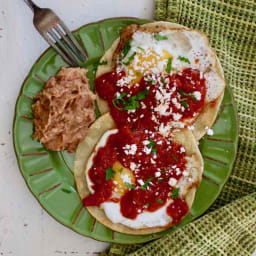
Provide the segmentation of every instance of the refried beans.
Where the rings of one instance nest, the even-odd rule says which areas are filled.
[[[90,124],[95,120],[94,104],[95,96],[90,90],[88,80],[86,76],[87,70],[82,68],[62,68],[56,76],[49,79],[44,88],[40,93],[35,96],[35,102],[32,107],[34,115],[34,122],[35,128],[33,138],[44,144],[47,149],[56,151],[60,151],[65,149],[70,152],[74,152],[77,146],[85,137],[88,133]]]

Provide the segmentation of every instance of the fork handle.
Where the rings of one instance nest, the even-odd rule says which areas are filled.
[[[30,7],[33,12],[37,9],[41,9],[31,0],[24,0],[25,3]]]

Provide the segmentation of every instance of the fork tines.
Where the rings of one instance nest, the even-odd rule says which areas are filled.
[[[84,62],[85,62],[86,58],[87,58],[86,54],[81,46],[80,46],[75,38],[66,26],[61,20],[57,20],[59,21],[57,22],[42,35],[49,44],[62,56],[64,60],[72,66],[79,66],[79,61]]]

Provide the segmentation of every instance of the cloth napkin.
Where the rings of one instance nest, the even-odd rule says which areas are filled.
[[[104,255],[127,255],[132,256],[155,255],[205,255],[209,256],[230,255],[240,256],[252,255],[256,248],[256,64],[256,0],[155,0],[155,20],[164,20],[181,24],[191,28],[196,28],[206,33],[210,39],[211,46],[215,49],[224,69],[226,81],[232,88],[237,105],[239,120],[239,141],[237,157],[232,173],[219,197],[204,216],[172,233],[167,235],[160,239],[143,245],[112,245]]]

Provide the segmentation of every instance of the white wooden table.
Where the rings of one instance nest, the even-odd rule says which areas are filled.
[[[32,26],[32,13],[22,0],[0,0],[0,123],[0,255],[16,256],[56,256],[95,255],[105,249],[109,244],[98,242],[75,233],[57,222],[44,211],[29,191],[18,169],[13,147],[12,131],[15,103],[23,80],[38,57],[48,46]],[[72,30],[84,24],[111,17],[128,16],[143,18],[153,18],[153,0],[50,0],[35,0],[35,2],[43,7],[51,7],[60,16]]]

